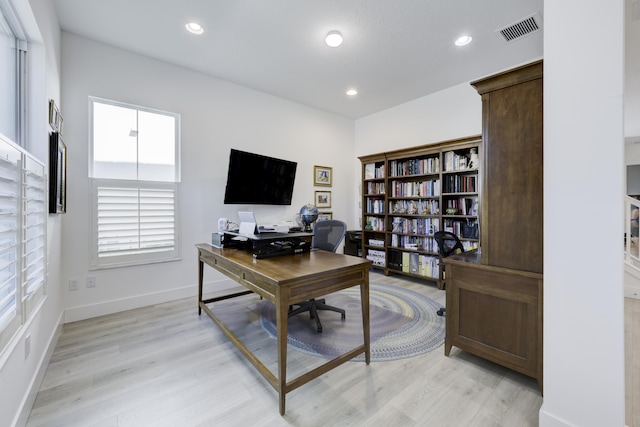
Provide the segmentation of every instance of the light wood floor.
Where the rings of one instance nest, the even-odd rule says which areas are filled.
[[[363,426],[537,426],[542,398],[534,380],[454,348],[449,358],[444,356],[442,347],[424,355],[396,361],[364,363],[351,361],[288,394],[285,416],[279,416],[277,393],[235,349],[206,315],[198,317],[196,301],[192,298],[68,324],[63,329],[28,421],[28,426]],[[251,306],[258,301],[257,296],[249,296],[221,307],[233,329],[271,370],[276,368],[275,343],[260,327]],[[388,277],[372,271],[371,281],[391,283],[421,292],[443,303],[444,291],[397,275]],[[320,359],[289,350],[288,379],[298,374],[301,368],[319,364]],[[637,346],[634,355],[635,376],[631,398],[638,403],[638,350]],[[640,320],[640,304],[630,308],[636,326]],[[637,344],[639,332],[635,328],[634,339]]]

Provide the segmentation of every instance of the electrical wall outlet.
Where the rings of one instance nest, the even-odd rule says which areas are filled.
[[[96,287],[96,277],[94,276],[87,276],[86,281],[86,287],[88,288],[92,288]]]
[[[79,289],[79,285],[78,280],[77,278],[73,278],[69,280],[69,291],[76,291]]]

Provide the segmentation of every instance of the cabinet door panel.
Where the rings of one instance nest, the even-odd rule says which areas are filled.
[[[448,283],[447,323],[450,328],[451,344],[490,360],[533,377],[538,377],[538,365],[541,355],[541,325],[539,314],[541,287],[539,279],[506,272],[464,267],[452,264],[446,268],[451,277]]]
[[[543,223],[543,177],[542,158],[543,154],[542,121],[542,78],[495,91],[484,95],[484,108],[488,109],[486,128],[486,138],[484,146],[485,162],[485,184],[483,198],[483,206],[487,227],[481,231],[481,240],[487,243],[487,264],[514,269],[542,273],[543,257],[542,235]]]

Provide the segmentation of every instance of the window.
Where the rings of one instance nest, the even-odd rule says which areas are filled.
[[[25,146],[25,134],[26,118],[21,114],[24,110],[26,95],[26,46],[25,37],[13,13],[6,13],[0,3],[0,94],[0,133],[3,134],[15,143],[21,146]]]
[[[18,16],[11,4],[0,0],[0,237],[0,356],[15,342],[22,327],[42,304],[45,296],[46,270],[46,167],[22,148],[26,146],[26,103],[27,73],[26,37]]]
[[[92,268],[104,268],[167,261],[179,259],[178,206],[180,116],[177,114],[90,97],[91,136],[89,173],[91,181],[92,201]]]

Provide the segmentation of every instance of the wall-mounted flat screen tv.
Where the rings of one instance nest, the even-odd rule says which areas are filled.
[[[297,164],[296,162],[289,161],[252,153],[231,149],[230,153],[228,174],[224,200],[224,204],[251,204],[274,205],[291,205]]]

